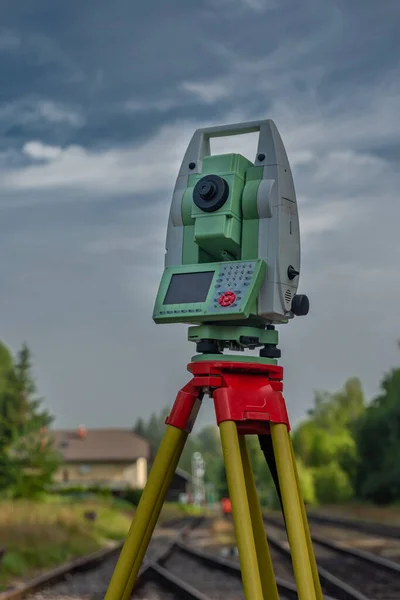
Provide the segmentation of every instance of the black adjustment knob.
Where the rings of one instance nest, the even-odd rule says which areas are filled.
[[[229,196],[229,187],[227,182],[222,178],[216,175],[207,175],[199,180],[195,186],[193,192],[193,199],[195,204],[204,212],[213,212],[221,208],[227,200]]]
[[[219,350],[217,341],[213,340],[202,340],[196,343],[196,351],[200,353],[207,354],[222,354]]]
[[[261,349],[259,353],[260,357],[266,358],[275,359],[281,358],[281,350],[274,345],[272,344],[265,344],[263,349]]]
[[[201,183],[201,185],[199,189],[199,193],[200,197],[206,200],[212,199],[216,192],[216,188],[215,184],[211,181],[206,181]]]
[[[299,271],[298,271],[291,265],[290,265],[287,270],[287,275],[289,279],[289,280],[293,280],[295,277],[299,275]]]
[[[295,295],[292,300],[291,311],[297,316],[304,316],[308,314],[310,306],[308,297],[305,295]]]

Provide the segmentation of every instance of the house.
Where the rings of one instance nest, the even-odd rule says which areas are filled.
[[[73,487],[106,487],[116,494],[128,488],[142,490],[146,484],[150,461],[152,459],[150,443],[144,438],[128,429],[117,428],[95,429],[87,429],[82,426],[75,430],[56,430],[52,432],[55,448],[61,454],[63,461],[61,466],[54,476],[54,489]],[[166,497],[166,501],[173,502],[179,501],[180,495],[190,493],[191,476],[181,469],[177,468]]]
[[[106,487],[116,492],[129,488],[136,489],[143,489],[147,481],[148,465],[151,455],[150,442],[128,429],[117,428],[91,429],[80,427],[75,430],[53,430],[54,445],[62,457],[63,463],[54,476],[55,488],[82,486],[88,487],[93,486]]]

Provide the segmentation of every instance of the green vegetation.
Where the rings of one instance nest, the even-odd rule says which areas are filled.
[[[11,581],[15,582],[35,575],[42,570],[51,568],[71,559],[86,555],[108,545],[121,541],[126,537],[132,518],[132,505],[126,501],[88,496],[86,500],[51,495],[42,497],[40,501],[24,500],[4,501],[0,502],[0,535],[1,545],[7,549],[1,564],[0,575],[0,589],[4,589]],[[183,513],[178,506],[166,504],[160,516],[160,523]],[[87,512],[96,512],[96,520],[90,521],[84,517]]]
[[[0,343],[0,496],[11,498],[39,498],[46,486],[52,481],[53,475],[59,464],[59,457],[53,448],[48,429],[53,420],[46,410],[41,410],[41,400],[36,397],[36,388],[31,372],[31,357],[29,348],[24,344],[14,360],[6,346]]]
[[[115,507],[111,501],[91,500],[84,502],[75,502],[48,496],[40,501],[24,500],[4,501],[0,503],[0,538],[2,546],[7,549],[2,561],[0,573],[0,581],[3,586],[12,579],[32,576],[42,569],[50,568],[70,559],[96,551],[110,541],[123,540],[129,528],[130,520],[127,512],[121,511],[121,507]],[[85,511],[95,511],[97,516],[94,522],[87,521],[84,517]]]

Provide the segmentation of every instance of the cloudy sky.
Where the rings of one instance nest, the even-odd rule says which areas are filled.
[[[1,337],[15,352],[24,340],[33,348],[39,390],[60,427],[130,426],[139,416],[145,417],[173,402],[177,389],[187,381],[186,365],[195,349],[186,339],[186,326],[155,326],[150,316],[163,266],[165,231],[172,189],[187,142],[197,127],[271,117],[281,132],[293,170],[299,206],[302,237],[302,271],[299,291],[310,296],[311,313],[279,329],[287,404],[294,425],[312,404],[314,389],[338,390],[349,376],[360,376],[368,399],[376,393],[383,372],[399,363],[399,339],[400,187],[400,43],[398,38],[399,0],[325,0],[204,0],[197,2],[179,0],[143,2],[94,0],[62,2],[1,0],[0,7],[0,269],[2,288],[0,299]],[[237,151],[254,160],[256,140],[249,136],[213,143],[212,152]],[[213,421],[212,405],[206,400],[199,424]]]

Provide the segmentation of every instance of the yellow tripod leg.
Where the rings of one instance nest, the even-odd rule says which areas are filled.
[[[292,458],[288,431],[285,424],[271,424],[271,433],[274,452],[286,524],[299,600],[316,600],[313,576],[303,523],[303,518]]]
[[[259,570],[261,581],[264,599],[273,600],[279,600],[279,595],[272,561],[265,531],[263,519],[255,482],[245,437],[240,434],[239,442],[249,505],[253,531],[258,561]]]
[[[236,424],[232,421],[224,421],[219,425],[229,492],[232,504],[232,509],[241,569],[245,600],[263,600],[264,596],[260,579],[258,563],[247,494]]]
[[[186,441],[188,433],[173,426],[167,425],[166,431],[156,456],[134,518],[113,574],[107,591],[104,600],[121,600],[127,586],[133,566],[138,557],[142,547],[142,543],[145,537],[149,540],[151,536],[145,536],[156,506],[161,497],[163,502],[174,473],[169,468],[174,459],[176,450],[182,440]],[[164,490],[164,496],[161,495],[161,490]],[[168,486],[163,485],[168,481]]]
[[[289,441],[292,459],[293,466],[295,474],[297,487],[299,495],[301,510],[302,514],[304,531],[305,533],[308,550],[312,571],[315,591],[317,600],[323,600],[323,596],[316,561],[309,528],[308,521],[303,498],[301,492],[300,484],[298,474],[293,447],[292,440],[289,434]]]
[[[132,568],[130,576],[121,600],[128,600],[131,596],[136,580],[138,574],[144,558],[154,530],[164,503],[164,499],[168,491],[171,479],[175,472],[182,452],[186,441],[186,437],[179,440],[174,457],[165,476],[164,482],[157,500],[153,513],[142,542],[139,552]]]

